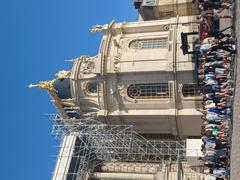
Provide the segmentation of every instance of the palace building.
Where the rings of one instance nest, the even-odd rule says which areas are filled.
[[[141,134],[145,136],[163,136],[183,139],[189,136],[200,137],[200,127],[201,123],[200,114],[195,110],[200,107],[201,98],[195,78],[195,63],[192,55],[183,55],[181,48],[181,32],[191,32],[197,29],[198,26],[193,16],[189,16],[153,21],[149,21],[122,23],[113,22],[104,26],[92,28],[92,31],[101,31],[103,36],[98,55],[94,57],[86,57],[82,60],[76,61],[69,75],[71,96],[77,105],[81,107],[81,113],[90,113],[95,117],[99,118],[102,122],[112,124],[129,124],[134,125],[134,129]],[[193,44],[197,38],[193,36],[191,40]]]
[[[53,180],[113,179],[136,179],[171,180],[184,179],[199,180],[203,177],[201,163],[193,164],[189,159],[197,162],[196,158],[200,155],[198,148],[194,147],[193,143],[200,144],[201,113],[196,110],[201,107],[202,100],[197,82],[196,71],[196,57],[192,54],[183,55],[181,35],[185,33],[198,32],[198,23],[195,16],[198,12],[191,1],[185,0],[178,1],[136,0],[134,3],[139,12],[139,22],[124,22],[118,23],[114,21],[108,24],[92,26],[91,32],[103,34],[98,54],[94,57],[84,56],[71,60],[74,64],[70,70],[59,71],[53,81],[43,81],[38,84],[39,88],[47,89],[59,114],[50,116],[55,121],[54,132],[62,136],[62,144],[53,176]],[[198,39],[198,34],[188,37],[188,49],[191,50]]]

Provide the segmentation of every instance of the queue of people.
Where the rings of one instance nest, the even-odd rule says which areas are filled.
[[[231,65],[234,53],[236,52],[234,40],[229,32],[228,34],[226,30],[232,30],[232,26],[220,30],[220,18],[232,18],[232,15],[221,15],[221,12],[225,9],[231,9],[232,5],[230,0],[198,0],[198,2],[192,2],[197,3],[201,12],[197,19],[200,21],[201,26],[200,41],[201,43],[195,46],[198,52],[199,58],[199,68],[198,75],[201,88],[201,92],[203,95],[202,109],[198,109],[202,114],[203,124],[201,128],[202,142],[202,150],[203,156],[201,159],[204,165],[205,180],[225,180],[229,179],[229,151],[230,143],[229,141],[231,121],[231,105],[230,100],[233,96],[234,89],[232,80],[231,79]]]

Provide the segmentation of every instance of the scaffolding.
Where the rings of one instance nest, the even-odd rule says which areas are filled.
[[[88,172],[93,171],[100,167],[103,163],[108,162],[149,163],[157,163],[159,164],[173,161],[178,163],[178,177],[183,176],[183,172],[181,165],[182,159],[186,156],[185,141],[172,141],[148,140],[133,130],[133,126],[129,125],[117,125],[105,124],[95,119],[89,117],[82,119],[64,119],[60,116],[56,114],[50,114],[50,118],[53,122],[53,135],[59,138],[76,137],[72,146],[64,144],[64,139],[63,141],[61,149],[65,149],[65,154],[60,152],[58,159],[60,158],[64,163],[57,163],[53,180],[65,179],[63,178],[59,178],[60,176],[66,179],[76,180],[81,180],[86,179]],[[64,166],[65,169],[56,174],[57,168],[62,169],[64,168],[59,166]],[[70,156],[72,160],[67,160]],[[68,166],[65,162],[69,162]]]

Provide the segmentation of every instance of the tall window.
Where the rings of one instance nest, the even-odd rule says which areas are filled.
[[[168,38],[157,38],[155,39],[145,39],[132,41],[129,46],[129,48],[134,49],[152,49],[163,48],[167,48],[168,40]]]
[[[135,99],[154,99],[169,98],[171,95],[171,88],[170,88],[168,83],[145,83],[141,84],[133,84],[128,87],[127,92],[129,97]]]
[[[196,84],[184,84],[182,88],[182,93],[184,97],[192,97],[201,96],[199,91],[200,89],[200,87]]]

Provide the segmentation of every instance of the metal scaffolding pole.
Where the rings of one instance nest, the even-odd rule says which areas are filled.
[[[63,143],[61,144],[65,150],[69,148],[68,152],[72,153],[71,160],[72,163],[66,172],[64,170],[65,176],[58,176],[61,177],[69,177],[71,178],[53,179],[56,180],[84,180],[90,171],[100,167],[104,162],[129,162],[160,163],[168,161],[177,161],[181,162],[179,158],[184,157],[186,152],[184,141],[170,141],[148,140],[133,130],[133,127],[129,125],[111,125],[102,123],[95,119],[90,118],[80,119],[64,119],[56,114],[51,114],[50,117],[54,124],[52,133],[59,138],[63,138],[67,136],[76,136],[75,146],[69,146]],[[61,154],[60,152],[59,156],[64,156],[67,154]],[[64,157],[57,157],[60,158],[64,159]],[[68,174],[74,174],[71,176]]]

